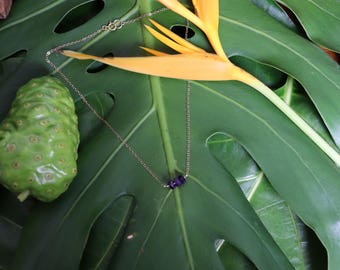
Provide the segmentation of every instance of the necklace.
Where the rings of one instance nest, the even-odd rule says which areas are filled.
[[[74,41],[68,42],[46,51],[45,60],[54,71],[60,75],[63,79],[76,93],[87,107],[114,135],[118,140],[131,154],[152,178],[163,187],[166,188],[174,189],[185,184],[190,173],[191,155],[191,129],[190,98],[191,88],[189,80],[186,83],[185,116],[186,143],[185,156],[185,171],[184,175],[177,175],[174,179],[170,180],[165,184],[154,172],[137,152],[133,148],[106,119],[102,117],[90,103],[82,93],[71,81],[49,58],[53,53],[58,53],[65,48],[84,42],[93,38],[99,34],[105,31],[113,32],[119,30],[125,25],[137,22],[144,18],[152,16],[167,10],[167,8],[162,8],[151,12],[143,14],[138,17],[129,20],[123,21],[116,19],[107,23],[94,32]],[[185,39],[188,39],[189,21],[187,21],[185,31]]]

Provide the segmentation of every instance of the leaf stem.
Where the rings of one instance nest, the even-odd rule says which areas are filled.
[[[268,87],[256,78],[247,72],[238,67],[235,66],[234,79],[242,82],[250,86],[255,89],[263,95],[270,101],[280,110],[316,144],[329,158],[333,160],[338,167],[340,167],[340,154],[333,148],[312,128],[290,107],[278,96]]]
[[[293,92],[294,79],[292,77],[288,76],[286,83],[284,87],[285,89],[284,94],[282,98],[284,102],[288,105],[291,105],[292,98]]]

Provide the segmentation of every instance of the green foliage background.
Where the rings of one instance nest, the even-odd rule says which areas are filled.
[[[32,199],[20,204],[13,195],[2,188],[0,200],[0,268],[9,269],[252,269],[336,269],[340,263],[340,171],[314,144],[268,101],[254,90],[237,82],[191,82],[192,144],[192,160],[190,177],[186,185],[173,191],[161,188],[126,149],[88,110],[72,91],[77,108],[81,138],[78,164],[79,172],[69,190],[53,203],[41,203]],[[336,148],[340,143],[340,87],[339,66],[315,44],[340,52],[340,8],[337,0],[279,0],[297,15],[307,33],[295,26],[284,11],[272,0],[220,0],[220,36],[225,50],[232,60],[252,72],[274,90]],[[165,182],[185,170],[185,94],[186,82],[131,73],[85,61],[73,61],[56,54],[52,59],[71,80]],[[133,18],[161,7],[155,0],[111,0],[101,1],[67,0],[15,0],[10,16],[0,24],[0,118],[5,117],[19,87],[32,78],[52,73],[45,61],[45,52],[61,44],[81,38],[111,20]],[[118,56],[143,55],[138,45],[165,49],[146,33],[140,21],[113,33],[104,33],[75,49],[98,55],[112,54]],[[167,10],[153,18],[167,27],[186,24],[185,20]],[[191,25],[195,34],[190,41],[209,50],[209,45],[200,31]]]

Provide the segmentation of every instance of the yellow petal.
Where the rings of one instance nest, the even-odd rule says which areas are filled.
[[[239,77],[239,68],[235,66],[230,62],[223,61],[220,57],[214,54],[204,53],[181,54],[160,56],[140,57],[98,57],[81,53],[66,50],[61,53],[67,56],[81,60],[90,59],[94,60],[116,67],[130,71],[156,76],[164,77],[187,80],[206,80],[210,81],[233,80]]]
[[[177,43],[191,50],[193,51],[191,52],[205,52],[204,50],[196,46],[184,39],[174,33],[168,29],[161,25],[155,21],[151,19],[150,18],[150,22],[162,32],[173,40]]]

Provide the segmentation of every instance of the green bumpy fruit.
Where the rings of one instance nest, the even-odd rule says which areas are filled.
[[[18,199],[23,200],[29,195],[46,202],[54,200],[67,189],[77,172],[77,151],[79,143],[79,133],[77,125],[77,118],[73,101],[67,88],[56,78],[46,76],[33,79],[19,89],[8,116],[4,119],[0,126],[0,182],[8,189],[19,194]]]

